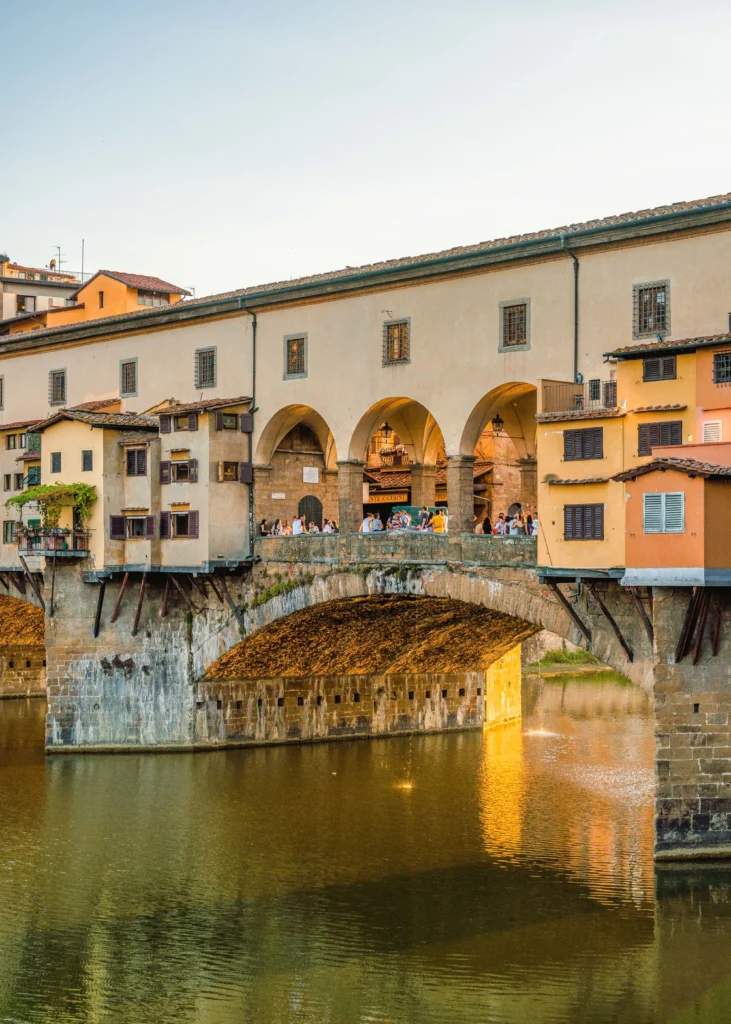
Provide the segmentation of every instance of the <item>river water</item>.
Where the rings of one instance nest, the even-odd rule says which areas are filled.
[[[585,675],[525,680],[523,723],[477,733],[188,755],[42,756],[44,705],[39,701],[0,701],[0,1022],[160,1024],[481,1024],[485,1022],[655,1022],[708,1024],[731,1020],[731,867],[654,868],[652,860],[652,719],[646,695],[614,676]]]

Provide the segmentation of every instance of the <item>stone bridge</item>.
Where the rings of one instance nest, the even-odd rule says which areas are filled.
[[[254,562],[224,576],[180,575],[171,583],[171,573],[121,574],[102,583],[86,581],[81,566],[63,563],[55,569],[53,617],[46,599],[45,635],[48,697],[47,746],[49,751],[190,750],[220,746],[480,726],[481,682],[489,665],[520,641],[544,628],[584,647],[653,696],[657,727],[657,844],[658,856],[731,854],[730,608],[723,590],[700,612],[689,590],[662,588],[642,595],[605,578],[592,583],[538,578],[534,539],[407,533],[349,534],[258,539]]]

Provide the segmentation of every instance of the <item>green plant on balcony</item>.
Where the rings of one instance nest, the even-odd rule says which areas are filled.
[[[22,516],[22,509],[26,504],[36,503],[40,513],[42,530],[57,530],[63,508],[71,506],[75,509],[78,520],[83,525],[90,518],[92,504],[96,499],[95,487],[84,483],[35,485],[5,501],[5,508],[19,508]]]

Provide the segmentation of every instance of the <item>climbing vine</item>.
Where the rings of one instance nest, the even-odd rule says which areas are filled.
[[[96,498],[96,492],[94,486],[82,483],[66,484],[59,483],[48,485],[36,485],[8,499],[5,503],[6,508],[16,507],[22,510],[25,505],[37,502],[40,514],[43,529],[57,529],[63,507],[71,505],[76,509],[77,515],[83,525],[91,515],[91,507]]]

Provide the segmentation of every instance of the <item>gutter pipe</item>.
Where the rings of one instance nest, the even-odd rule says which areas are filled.
[[[258,325],[256,312],[247,308],[243,304],[243,297],[238,297],[239,308],[252,318],[252,380],[250,410],[252,417],[252,430],[249,434],[248,451],[248,460],[252,467],[252,481],[249,487],[249,557],[253,563],[254,553],[254,507],[253,440],[253,422],[254,416],[257,411],[256,401],[257,329]]]
[[[579,362],[579,275],[580,265],[577,256],[565,246],[565,236],[561,233],[561,247],[573,261],[574,279],[574,355],[573,378],[575,383],[579,383],[579,372],[578,368]]]

